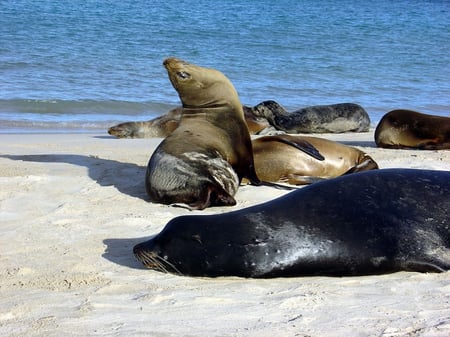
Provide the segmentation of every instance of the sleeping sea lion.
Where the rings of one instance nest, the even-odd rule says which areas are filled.
[[[393,110],[384,115],[377,126],[374,135],[375,141],[378,147],[391,148],[397,149],[406,148],[433,150],[450,149],[450,117],[446,117],[430,115],[408,110]]]
[[[288,133],[326,133],[361,132],[369,131],[370,123],[370,119],[368,114],[360,105],[352,103],[344,103],[329,105],[319,105],[303,108],[290,113],[283,108],[279,103],[271,100],[259,103],[254,109],[256,115],[265,117],[277,130],[281,130]]]
[[[183,275],[208,277],[233,276],[262,278],[292,276],[324,275],[335,276],[380,274],[401,271],[440,272],[450,270],[450,220],[448,214],[450,207],[450,172],[444,171],[401,169],[383,169],[356,173],[328,180],[304,187],[279,198],[262,204],[232,212],[213,215],[193,215],[176,217],[167,224],[162,231],[151,239],[135,246],[133,251],[138,260],[151,269]]]
[[[329,140],[316,137],[312,137],[289,135],[277,135],[257,138],[252,141],[255,167],[257,175],[261,180],[274,182],[287,183],[295,185],[309,184],[319,180],[331,178],[350,173],[374,169],[378,168],[377,164],[370,156],[356,148],[348,146]],[[313,147],[322,156],[324,160],[319,160],[308,153],[298,149],[306,146]]]
[[[108,129],[108,133],[113,136],[120,138],[147,138],[158,137],[165,138],[177,128],[181,119],[182,107],[176,107],[167,113],[147,121],[133,121],[121,123],[113,126]],[[254,115],[252,108],[244,105],[243,107],[245,120],[250,133],[251,134],[258,134],[263,130],[271,126],[265,118]]]

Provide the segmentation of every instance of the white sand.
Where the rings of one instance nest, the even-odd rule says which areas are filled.
[[[213,279],[181,277],[143,269],[132,254],[132,246],[159,232],[170,219],[189,211],[147,202],[143,183],[146,164],[159,139],[118,140],[102,134],[2,134],[0,141],[0,336],[282,336],[450,336],[450,273],[426,274],[404,272],[380,276],[335,278],[313,277],[259,280],[234,278]],[[379,149],[374,146],[372,132],[360,134],[320,135],[359,147],[371,155],[382,168],[398,167],[450,170],[450,151],[416,151]],[[269,200],[286,192],[265,187],[243,186],[237,194],[238,206],[230,208],[213,208],[194,213],[206,214],[229,211]]]

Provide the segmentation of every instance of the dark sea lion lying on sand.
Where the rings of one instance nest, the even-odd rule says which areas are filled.
[[[448,214],[450,207],[450,172],[401,169],[384,169],[357,173],[313,184],[274,200],[262,204],[232,212],[215,215],[192,215],[173,218],[157,236],[134,247],[134,255],[148,268],[181,275],[214,277],[221,276],[233,276],[265,278],[287,276],[325,275],[334,276],[380,274],[401,271],[440,272],[450,270],[450,220]]]

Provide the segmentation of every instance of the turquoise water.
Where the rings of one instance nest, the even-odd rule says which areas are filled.
[[[310,105],[354,102],[362,105],[369,113],[373,124],[377,123],[383,114],[395,108],[405,108],[446,116],[450,114],[450,1],[321,1],[307,0],[253,1],[249,0],[195,1],[105,1],[59,1],[1,0],[0,5],[0,132],[74,129],[84,131],[103,129],[118,122],[149,119],[179,104],[178,96],[172,87],[162,66],[163,58],[176,56],[196,64],[215,68],[225,73],[235,85],[243,104],[253,105],[272,98],[291,110]]]

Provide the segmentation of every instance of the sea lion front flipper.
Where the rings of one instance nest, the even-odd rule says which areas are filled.
[[[213,206],[232,206],[236,205],[236,200],[229,193],[219,186],[212,184],[208,184],[203,193],[199,196],[197,200],[189,203],[171,203],[170,206],[175,207],[184,208],[190,210],[202,210],[208,207]]]
[[[299,138],[299,139],[292,140],[284,135],[276,135],[274,136],[270,136],[270,138],[267,138],[267,141],[278,141],[294,147],[318,160],[322,161],[325,159],[317,149],[312,144],[305,140]]]

